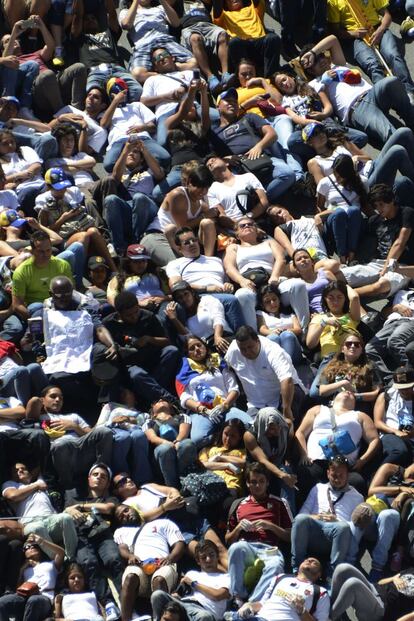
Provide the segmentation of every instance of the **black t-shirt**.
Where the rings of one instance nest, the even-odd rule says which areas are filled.
[[[266,120],[253,113],[246,113],[244,117],[228,125],[222,126],[212,127],[210,131],[209,136],[214,151],[220,156],[231,155],[231,154],[240,155],[244,154],[256,145],[258,141],[263,138],[262,129],[263,126],[268,126],[269,124]]]
[[[108,496],[96,497],[90,496],[87,489],[73,488],[65,491],[64,504],[65,509],[79,504],[88,503],[111,503],[116,505],[120,504],[119,499],[113,496]],[[91,529],[91,525],[88,521],[87,523],[80,523],[76,525],[79,535],[87,536]],[[101,518],[107,519],[106,515]]]
[[[102,63],[123,65],[122,61],[120,58],[117,43],[121,32],[115,33],[108,28],[107,30],[99,33],[91,34],[83,34],[75,41],[79,46],[79,59],[88,69],[92,67],[97,66]]]
[[[181,20],[182,29],[197,23],[211,23],[212,21],[211,16],[209,12],[206,8],[204,4],[198,0],[192,1],[184,1],[184,14]]]
[[[400,206],[398,210],[395,218],[386,220],[379,215],[371,216],[368,223],[369,231],[375,235],[377,240],[377,258],[386,259],[389,251],[392,245],[397,238],[402,228],[408,228],[414,230],[414,209],[406,206]],[[399,259],[400,264],[412,265],[414,261],[414,237],[412,233],[402,254]]]
[[[127,324],[119,320],[117,313],[111,315],[104,319],[104,325],[109,330],[113,337],[114,341],[122,347],[121,358],[127,366],[137,365],[150,372],[159,362],[160,358],[161,349],[152,345],[146,345],[137,349],[126,347],[125,336],[137,338],[144,336],[161,337],[166,337],[165,333],[159,321],[153,313],[142,308],[137,323],[133,324]]]
[[[384,603],[385,608],[384,621],[393,621],[401,616],[413,611],[414,607],[414,578],[413,567],[400,572],[400,576],[406,581],[404,592],[399,592],[393,582],[382,585],[376,584],[375,587],[381,598]]]

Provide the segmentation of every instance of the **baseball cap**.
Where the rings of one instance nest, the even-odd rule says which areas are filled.
[[[407,366],[397,368],[393,375],[393,384],[397,389],[401,389],[410,388],[414,387],[414,368],[407,365]]]
[[[191,285],[187,282],[183,280],[182,280],[175,283],[171,286],[171,291],[173,294],[180,291],[183,291],[191,289]]]
[[[220,94],[217,98],[217,104],[219,104],[221,100],[226,99],[234,99],[238,101],[238,94],[236,89],[234,88],[230,88],[220,93]]]
[[[62,168],[55,167],[47,170],[44,177],[46,184],[50,185],[54,189],[59,190],[67,188],[72,186],[72,184],[68,177]]]
[[[18,98],[14,96],[2,96],[1,99],[6,101],[10,103],[12,103],[16,105],[19,110],[20,106],[20,102]]]
[[[305,125],[302,131],[302,139],[305,143],[309,141],[309,139],[319,131],[324,131],[324,127],[321,124],[317,123],[310,123],[306,125]]]
[[[360,528],[364,528],[371,523],[372,519],[375,515],[374,510],[368,503],[364,502],[357,505],[353,511],[351,515],[351,519],[354,525]]]
[[[139,244],[133,244],[129,246],[128,245],[126,254],[127,258],[133,260],[150,260],[150,257],[146,249],[143,245]]]
[[[88,263],[87,265],[89,270],[92,270],[102,266],[108,269],[109,269],[109,267],[106,263],[103,257],[99,256],[92,256],[88,259]]]
[[[112,77],[107,81],[106,85],[106,89],[107,93],[109,96],[114,95],[122,91],[127,90],[128,90],[128,85],[125,81],[124,79]]]
[[[4,211],[0,212],[0,226],[3,227],[13,226],[19,228],[26,224],[26,219],[19,217],[18,213],[14,210],[9,209]]]

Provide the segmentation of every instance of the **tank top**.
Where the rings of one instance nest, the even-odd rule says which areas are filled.
[[[157,217],[161,231],[164,233],[168,225],[177,225],[172,216],[171,212],[160,207],[158,211]],[[181,186],[182,187],[177,188],[183,193],[187,201],[187,211],[186,215],[188,220],[198,217],[201,211],[201,202],[199,201],[198,208],[194,214],[191,209],[191,201],[186,188]]]
[[[319,440],[332,434],[332,427],[331,423],[330,410],[327,406],[321,405],[320,411],[314,420],[313,428],[307,442],[307,449],[309,458],[313,460],[324,460],[325,456],[319,444]],[[358,446],[362,437],[362,426],[358,419],[358,411],[351,410],[339,415],[335,415],[335,419],[337,426],[337,431],[348,431],[355,445]],[[354,452],[346,456],[351,463],[354,463],[358,457],[359,449],[357,448]]]
[[[325,270],[319,269],[317,272],[317,276],[316,280],[312,283],[306,283],[306,287],[308,295],[309,306],[311,313],[319,313],[323,312],[322,303],[322,294],[323,290],[329,283]]]
[[[245,273],[247,270],[262,267],[268,272],[271,273],[275,261],[272,250],[268,241],[265,241],[253,246],[238,246],[236,256],[236,262],[238,270],[241,274]]]

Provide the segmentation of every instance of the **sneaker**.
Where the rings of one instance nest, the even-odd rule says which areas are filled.
[[[208,78],[208,85],[211,92],[212,92],[220,86],[221,84],[220,80],[214,75],[213,75]]]
[[[401,569],[403,560],[403,555],[399,552],[397,551],[392,554],[390,565],[390,569],[395,573],[399,573]]]
[[[221,76],[221,82],[222,86],[226,86],[227,84],[230,80],[234,79],[235,75],[235,74],[227,72],[224,72]]]
[[[120,618],[121,614],[119,610],[113,601],[112,602],[111,600],[106,603],[105,608],[105,613],[106,621],[118,621]]]
[[[31,109],[25,106],[20,108],[19,113],[19,117],[26,120],[33,121],[38,121],[40,120],[36,117]]]
[[[400,33],[402,36],[406,36],[412,38],[414,38],[414,20],[412,17],[408,17],[402,21],[400,28]]]

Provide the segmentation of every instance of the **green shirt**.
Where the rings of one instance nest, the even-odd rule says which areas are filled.
[[[67,276],[73,283],[72,271],[69,263],[65,260],[57,258],[52,256],[48,264],[44,267],[40,268],[35,266],[33,257],[23,262],[14,272],[12,282],[12,291],[13,295],[22,298],[27,306],[35,302],[43,303],[44,300],[50,296],[49,289],[50,282],[54,277],[62,275]]]

